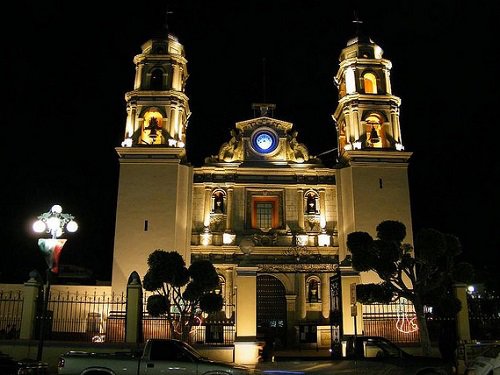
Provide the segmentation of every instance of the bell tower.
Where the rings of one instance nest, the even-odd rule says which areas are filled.
[[[339,227],[339,256],[341,261],[349,254],[345,244],[347,234],[356,231],[364,231],[376,235],[375,228],[383,220],[396,220],[405,224],[407,231],[406,242],[413,243],[408,174],[408,164],[412,153],[404,151],[399,118],[401,99],[392,93],[390,74],[392,63],[383,57],[383,50],[370,38],[358,32],[358,35],[348,41],[347,46],[341,51],[339,69],[334,79],[339,93],[339,100],[333,118],[336,123],[338,139],[339,165],[337,176],[338,187]]]
[[[115,231],[112,288],[117,291],[123,291],[131,273],[136,270],[142,279],[147,269],[147,257],[156,249],[179,252],[188,264],[190,259],[189,249],[191,226],[192,167],[186,162],[186,130],[190,113],[185,87],[188,76],[186,59],[183,45],[171,34],[167,33],[167,38],[151,39],[142,45],[142,52],[133,58],[136,70],[133,90],[125,94],[127,114],[124,137],[121,147],[116,148],[120,166]]]

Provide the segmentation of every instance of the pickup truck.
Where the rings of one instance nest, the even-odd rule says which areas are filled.
[[[121,374],[132,375],[165,375],[172,374],[181,375],[185,374],[200,375],[239,375],[254,374],[254,369],[234,364],[211,360],[203,356],[195,349],[187,343],[173,339],[151,339],[146,342],[142,351],[134,352],[97,353],[78,351],[69,351],[59,356],[58,363],[58,375],[117,375]]]

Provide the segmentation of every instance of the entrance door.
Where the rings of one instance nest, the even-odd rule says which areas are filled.
[[[274,341],[276,348],[278,348],[286,346],[287,312],[287,307],[285,295],[285,289],[282,283],[275,277],[268,275],[261,275],[257,277],[257,334],[260,339],[268,341]]]

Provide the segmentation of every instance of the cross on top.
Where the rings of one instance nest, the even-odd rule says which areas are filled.
[[[361,26],[363,23],[363,21],[359,19],[355,11],[354,14],[354,20],[351,22],[355,25],[356,29],[356,35],[359,35],[360,30]]]
[[[167,5],[167,8],[165,14],[165,26],[164,26],[167,33],[167,38],[169,34],[168,17],[169,15],[174,13],[172,12],[174,11],[169,10]]]

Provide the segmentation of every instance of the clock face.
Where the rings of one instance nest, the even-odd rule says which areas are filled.
[[[256,142],[259,147],[264,150],[268,150],[273,144],[273,140],[271,136],[269,134],[265,133],[260,133],[256,138]]]
[[[272,132],[266,129],[267,130],[260,130],[255,133],[252,138],[252,145],[255,150],[259,153],[264,154],[270,153],[276,149],[278,143],[276,135]]]

